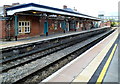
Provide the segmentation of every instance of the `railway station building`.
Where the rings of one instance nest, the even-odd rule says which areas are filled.
[[[37,36],[46,35],[46,36],[51,34],[60,33],[70,32],[75,31],[79,31],[88,30],[90,29],[99,27],[99,23],[100,19],[95,17],[80,13],[76,11],[69,8],[66,7],[68,6],[63,6],[63,9],[55,8],[47,6],[36,4],[35,3],[21,4],[17,3],[19,4],[8,5],[4,5],[4,6],[0,8],[0,30],[1,32],[0,39],[13,40],[13,39],[16,40],[21,38],[25,38]]]

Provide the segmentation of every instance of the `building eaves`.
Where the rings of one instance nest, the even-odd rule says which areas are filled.
[[[27,3],[29,4],[24,4],[12,7],[8,8],[6,8],[6,11],[10,11],[23,8],[30,7],[34,7],[47,9],[51,10],[58,11],[58,13],[63,12],[67,13],[71,13],[71,15],[74,14],[83,16],[85,18],[91,19],[100,20],[95,17],[84,14],[72,11],[70,11],[62,9],[51,7],[37,4],[33,3]],[[49,12],[49,11],[48,10],[48,12]]]

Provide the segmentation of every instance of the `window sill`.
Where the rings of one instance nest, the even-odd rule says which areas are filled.
[[[30,32],[26,32],[28,33],[24,33],[26,34],[30,34]]]

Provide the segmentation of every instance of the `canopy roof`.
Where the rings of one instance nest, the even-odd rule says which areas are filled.
[[[14,15],[15,13],[27,11],[37,11],[46,13],[50,13],[62,15],[66,16],[79,17],[93,20],[99,21],[101,20],[95,17],[80,13],[72,11],[68,11],[63,9],[55,8],[47,6],[37,4],[33,3],[29,3],[27,4],[23,4],[15,6],[8,8],[7,9],[6,7],[7,15]]]

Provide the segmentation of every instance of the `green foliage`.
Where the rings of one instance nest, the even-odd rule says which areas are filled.
[[[113,22],[111,23],[111,27],[113,27],[117,25],[115,24],[117,23]]]

